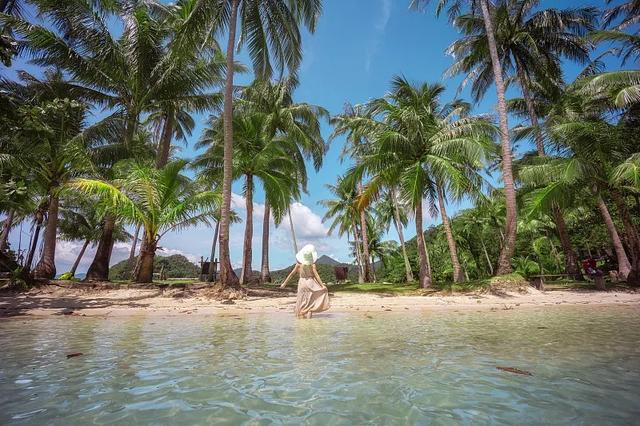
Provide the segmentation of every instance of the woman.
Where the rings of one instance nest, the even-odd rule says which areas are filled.
[[[329,309],[330,305],[327,287],[323,284],[315,265],[318,256],[314,246],[309,244],[305,246],[297,253],[296,257],[297,263],[280,287],[284,288],[292,277],[297,273],[300,275],[298,283],[297,298],[295,309],[295,313],[298,318],[311,318],[313,312],[321,312]]]

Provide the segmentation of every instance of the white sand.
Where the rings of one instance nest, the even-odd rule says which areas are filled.
[[[75,315],[86,316],[171,315],[198,315],[279,312],[292,312],[295,301],[295,293],[263,297],[250,296],[245,299],[225,302],[211,299],[196,291],[187,293],[179,290],[135,289],[100,290],[84,290],[47,286],[30,292],[11,295],[0,295],[0,317],[23,316]],[[447,310],[496,310],[548,306],[587,305],[595,306],[616,305],[630,305],[640,308],[640,291],[609,291],[605,292],[570,290],[540,292],[533,289],[524,294],[512,293],[501,296],[486,294],[445,296],[441,295],[419,296],[393,296],[377,294],[337,293],[331,296],[332,312],[398,312]]]

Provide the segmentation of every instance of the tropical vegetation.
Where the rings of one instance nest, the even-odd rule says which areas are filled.
[[[159,264],[162,236],[196,225],[211,230],[212,246],[208,281],[218,280],[223,287],[268,283],[282,275],[270,273],[271,228],[289,222],[294,247],[298,248],[291,210],[309,189],[310,174],[321,169],[330,143],[341,143],[345,172],[325,184],[330,197],[320,202],[329,231],[343,237],[354,262],[351,273],[360,283],[381,282],[405,283],[423,288],[456,285],[516,272],[524,276],[551,275],[576,280],[585,279],[580,261],[589,256],[601,258],[600,268],[630,285],[640,285],[640,73],[639,2],[607,0],[602,7],[558,8],[538,0],[407,0],[411,11],[444,14],[460,36],[447,48],[454,61],[443,76],[463,78],[457,95],[448,95],[444,83],[391,75],[388,91],[330,113],[324,107],[297,98],[304,31],[314,32],[322,10],[321,0],[178,0],[170,4],[159,0],[69,1],[31,0],[0,2],[0,63],[8,70],[18,57],[29,61],[37,72],[14,69],[0,78],[0,211],[4,218],[0,232],[0,251],[20,264],[21,272],[35,279],[73,278],[90,250],[92,256],[85,281],[128,280],[150,283]],[[241,222],[244,229],[240,277],[235,274],[230,257],[230,224]],[[264,200],[259,277],[253,274],[254,209]],[[55,270],[61,240],[78,242],[80,247],[68,272]],[[129,243],[129,257],[109,276],[116,241]],[[233,183],[242,184],[243,218],[231,209]],[[16,249],[9,244],[10,232],[26,226],[29,241]],[[495,111],[477,111],[477,104],[494,88],[496,99]],[[195,159],[184,159],[179,145],[194,138]],[[584,69],[574,78],[564,74],[567,61]],[[245,47],[251,64],[238,63],[235,55]],[[246,85],[237,85],[237,73],[252,73]],[[195,134],[200,116],[208,117],[200,134]],[[332,129],[325,139],[321,128],[326,121]],[[468,85],[471,99],[461,97]]]

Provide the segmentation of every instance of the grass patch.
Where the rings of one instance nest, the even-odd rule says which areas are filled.
[[[450,293],[469,293],[486,292],[491,288],[490,279],[483,279],[481,280],[474,280],[461,283],[454,283],[450,282],[440,283],[433,284],[433,288],[443,292]]]
[[[376,282],[370,283],[360,283],[348,282],[346,283],[332,284],[328,285],[328,289],[332,292],[372,293],[378,293],[398,295],[405,295],[415,293],[418,289],[417,284],[397,283],[385,283],[387,282],[380,283]]]

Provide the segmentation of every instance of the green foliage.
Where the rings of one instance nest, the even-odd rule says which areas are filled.
[[[191,278],[199,276],[199,268],[185,257],[181,255],[172,255],[167,257],[161,256],[156,256],[154,263],[154,273],[160,273],[163,267],[167,277],[168,278]],[[127,280],[129,277],[129,262],[128,259],[111,266],[109,277],[115,280]]]

